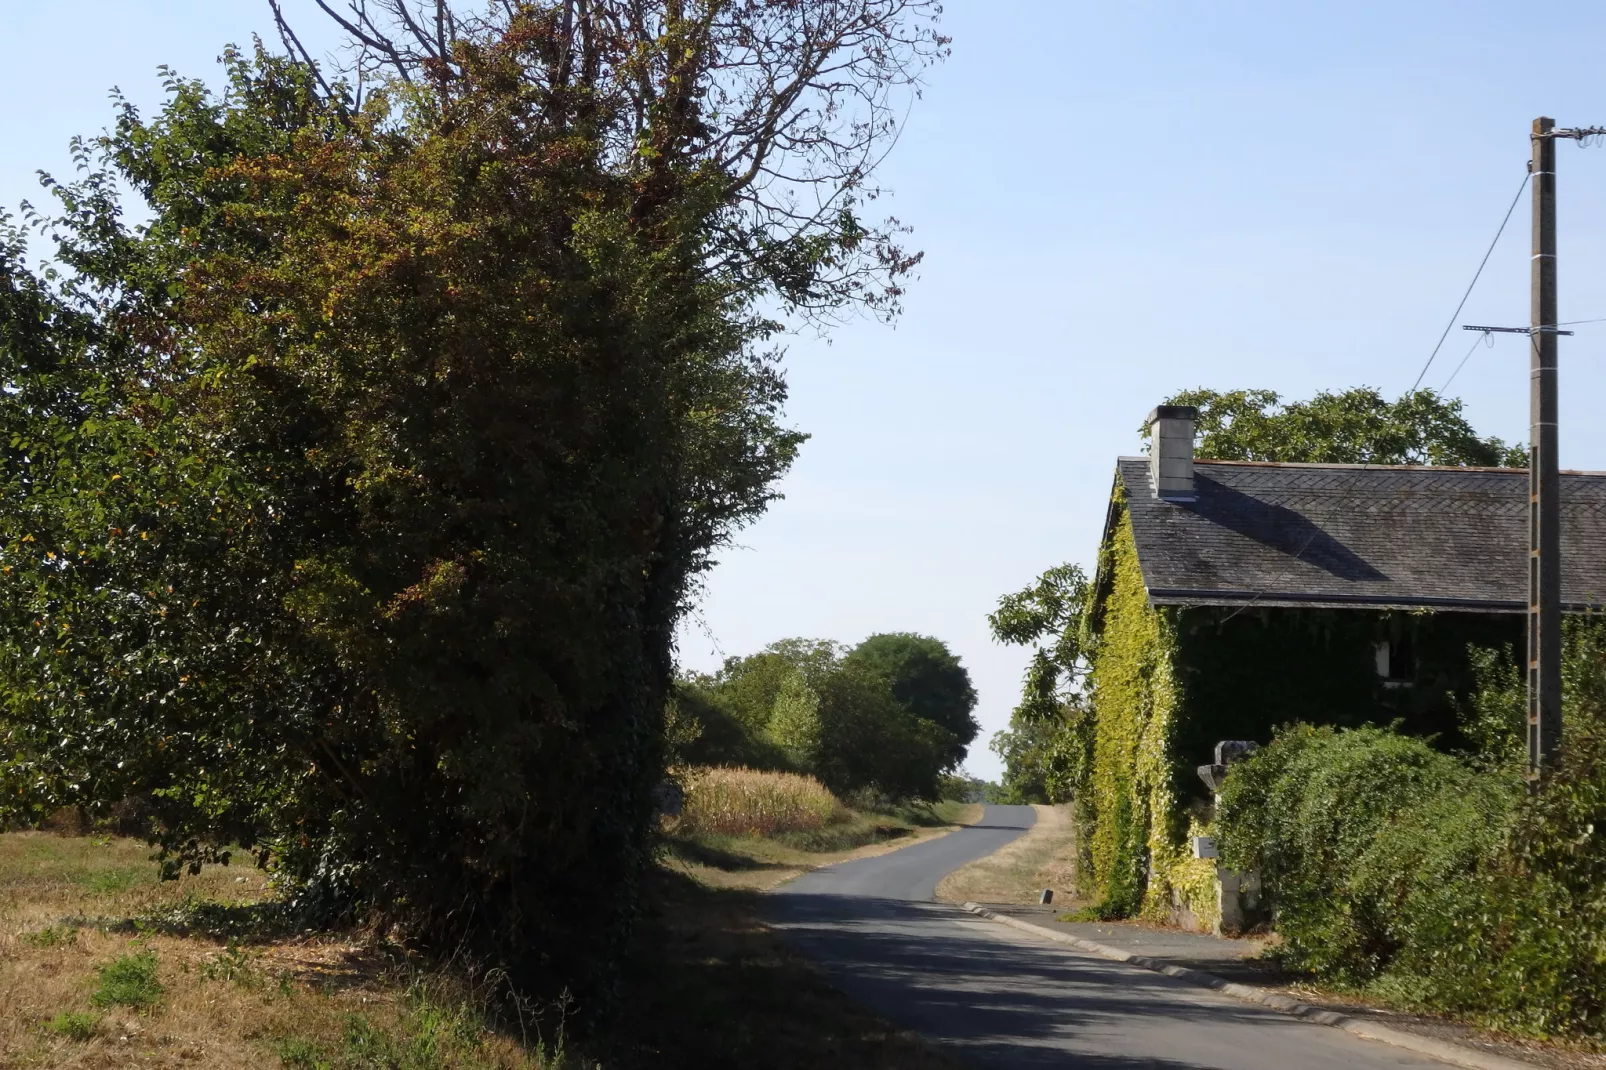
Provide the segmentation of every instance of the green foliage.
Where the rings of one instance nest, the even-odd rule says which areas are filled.
[[[944,802],[963,803],[1007,804],[1013,802],[1002,785],[978,777],[956,774],[945,774],[939,781],[939,798]]]
[[[957,768],[980,729],[972,714],[978,699],[967,671],[941,640],[912,633],[885,633],[871,635],[848,653],[843,665],[863,670],[886,681],[894,698],[909,712],[948,731],[954,738],[948,766]]]
[[[1523,788],[1521,752],[1509,743],[1521,683],[1498,659],[1485,660],[1486,688],[1466,708],[1469,738],[1493,741],[1493,749],[1457,758],[1387,730],[1291,728],[1229,776],[1217,820],[1223,861],[1234,868],[1259,867],[1272,903],[1287,962],[1330,979],[1361,986],[1426,1008],[1470,1014],[1499,1027],[1539,1035],[1606,1036],[1606,845],[1598,833],[1606,822],[1606,633],[1595,622],[1570,624],[1566,658],[1563,763],[1536,794]]]
[[[767,730],[769,737],[794,767],[804,769],[817,768],[824,753],[825,739],[824,724],[820,713],[821,701],[819,694],[810,687],[802,673],[794,671],[783,683],[775,698]]]
[[[77,943],[79,929],[75,925],[59,925],[47,926],[42,929],[21,934],[22,941],[32,946],[40,948],[49,948],[73,945]]]
[[[813,772],[838,795],[869,787],[893,799],[911,798],[936,799],[939,776],[951,767],[956,747],[955,736],[942,726],[914,715],[895,698],[884,678],[860,667],[844,663],[821,678],[817,690],[819,695],[820,747]]]
[[[699,716],[698,742],[684,749],[701,764],[739,765],[796,771],[816,776],[838,795],[866,789],[894,798],[937,798],[939,777],[956,765],[966,749],[946,724],[920,715],[894,691],[901,678],[913,699],[949,720],[970,724],[969,703],[975,701],[964,669],[940,641],[902,635],[872,638],[893,640],[860,657],[831,641],[785,639],[752,656],[730,659],[712,676],[688,676],[679,682],[676,717]]]
[[[45,1023],[45,1028],[50,1032],[68,1039],[80,1042],[88,1041],[99,1033],[101,1021],[101,1015],[83,1012],[61,1012]]]
[[[1030,587],[1002,597],[988,620],[995,641],[1011,645],[1036,645],[1023,682],[1022,700],[1012,712],[1010,727],[992,738],[990,747],[1005,763],[1004,791],[1015,802],[1059,803],[1068,800],[1084,775],[1091,742],[1089,712],[1080,685],[1086,673],[1084,613],[1091,593],[1084,573],[1077,565],[1063,564],[1043,573]]]
[[[1078,813],[1082,834],[1089,844],[1091,871],[1082,876],[1083,892],[1097,899],[1103,912],[1116,915],[1132,914],[1146,905],[1156,911],[1169,895],[1168,867],[1183,860],[1175,750],[1179,697],[1173,662],[1176,640],[1173,622],[1148,604],[1130,524],[1123,514],[1107,552],[1109,590],[1101,608],[1100,637],[1089,676],[1092,708],[1090,762],[1083,768]]]
[[[395,1025],[382,1027],[363,1014],[348,1014],[342,1036],[336,1044],[322,1044],[297,1036],[280,1038],[275,1045],[281,1065],[289,1070],[484,1070],[508,1065],[506,1059],[491,1051],[485,1042],[490,1027],[480,1000],[456,997],[450,992],[433,990],[431,985],[419,981],[410,987]],[[535,1070],[568,1066],[561,1039],[553,1051],[537,1042],[530,1067]]]
[[[1468,767],[1422,742],[1374,727],[1349,730],[1295,726],[1231,773],[1216,817],[1226,866],[1259,870],[1275,901],[1277,923],[1290,965],[1353,982],[1372,979],[1394,957],[1403,941],[1398,924],[1412,917],[1414,896],[1431,894],[1441,882],[1468,872],[1498,836],[1500,820],[1513,803],[1511,778],[1478,778]]]
[[[110,133],[74,147],[80,178],[50,186],[57,215],[29,220],[54,243],[54,265],[30,270],[19,230],[0,226],[0,824],[76,805],[99,817],[125,798],[147,798],[169,878],[244,845],[276,870],[303,920],[392,922],[424,948],[483,960],[529,996],[576,991],[589,1013],[607,1004],[651,855],[652,790],[663,773],[674,629],[718,547],[765,508],[803,438],[779,423],[785,392],[767,309],[818,317],[860,306],[889,313],[917,257],[860,217],[868,151],[898,126],[886,96],[944,53],[933,2],[749,5],[710,25],[664,6],[520,0],[458,22],[459,40],[431,44],[428,68],[367,80],[365,101],[285,57],[226,51],[223,91],[168,75],[166,104],[149,119],[121,101]],[[805,174],[827,209],[798,215],[784,176]],[[787,77],[742,78],[757,48]],[[655,25],[645,37],[613,31],[627,17]]]
[[[97,969],[98,985],[90,1000],[96,1006],[121,1006],[137,1009],[147,1009],[159,1003],[164,993],[164,988],[158,978],[158,965],[155,953],[147,950],[123,955]]]
[[[1462,400],[1442,397],[1430,390],[1414,391],[1390,403],[1373,387],[1360,387],[1341,392],[1321,392],[1308,401],[1285,402],[1271,390],[1214,391],[1202,388],[1179,392],[1165,403],[1197,406],[1198,457],[1222,460],[1373,464],[1412,464],[1526,467],[1526,450],[1493,437],[1480,439],[1462,414]]]
[[[201,963],[200,973],[204,980],[232,983],[246,989],[254,989],[262,987],[266,980],[258,964],[259,954],[248,950],[242,946],[237,938],[230,938],[222,951],[210,956]]]

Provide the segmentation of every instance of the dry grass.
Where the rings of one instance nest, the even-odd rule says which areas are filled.
[[[394,949],[356,934],[294,934],[263,926],[270,889],[262,873],[248,866],[211,867],[177,882],[159,883],[147,847],[136,841],[30,832],[0,835],[0,1067],[79,1068],[147,1067],[447,1070],[557,1070],[574,1062],[487,1029],[478,997],[442,972],[422,973]],[[772,1068],[958,1070],[943,1056],[853,1004],[757,921],[754,891],[818,865],[896,848],[946,831],[949,822],[973,819],[977,808],[948,805],[893,814],[848,815],[827,827],[842,842],[869,835],[877,842],[825,852],[753,836],[708,838],[699,860],[670,856],[660,872],[655,921],[649,926],[617,1031],[590,1043],[598,1070],[760,1065]],[[160,988],[149,1007],[96,1003],[107,965],[129,957],[134,990],[152,979]],[[143,977],[145,955],[155,957],[154,978]]]
[[[812,777],[742,768],[697,768],[685,773],[686,794],[680,825],[687,832],[733,836],[772,836],[781,833],[817,830],[843,815],[845,809],[832,793]]]
[[[159,882],[149,848],[139,841],[28,832],[0,835],[0,1066],[67,1068],[156,1067],[254,1068],[272,1066],[536,1067],[536,1055],[484,1029],[468,997],[443,978],[428,979],[371,943],[349,936],[263,935],[252,908],[269,894],[264,874],[249,866],[214,866],[176,882]],[[128,956],[153,955],[159,995],[148,1008],[110,1003],[102,984],[104,967]],[[243,941],[221,935],[232,927],[247,934]]]
[[[940,901],[1003,904],[1036,904],[1043,889],[1054,888],[1057,903],[1067,903],[1075,886],[1075,856],[1074,827],[1069,806],[1039,806],[1033,806],[1038,817],[1030,830],[994,854],[969,864],[946,877],[937,887],[937,897]]]

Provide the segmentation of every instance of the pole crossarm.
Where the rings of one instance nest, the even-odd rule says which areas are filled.
[[[1575,332],[1568,330],[1561,330],[1553,326],[1525,327],[1506,327],[1471,325],[1463,325],[1462,330],[1489,333],[1502,333],[1530,335],[1540,333],[1570,336]]]
[[[1558,138],[1578,140],[1583,140],[1587,138],[1606,136],[1606,127],[1586,127],[1584,128],[1557,128],[1547,131],[1536,131],[1533,135],[1534,139],[1547,138]]]

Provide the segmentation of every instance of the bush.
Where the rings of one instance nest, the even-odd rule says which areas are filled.
[[[680,824],[688,831],[730,835],[766,836],[819,829],[843,812],[842,803],[815,779],[802,775],[737,768],[693,769],[687,776],[687,790]]]
[[[99,1030],[101,1020],[99,1015],[80,1012],[62,1012],[46,1023],[46,1029],[56,1035],[80,1042],[93,1038]]]
[[[404,70],[378,74],[360,100],[291,57],[225,51],[224,91],[172,75],[165,107],[149,119],[125,103],[105,136],[75,144],[76,180],[49,185],[61,215],[37,221],[57,266],[29,268],[26,236],[0,216],[0,825],[80,805],[97,818],[131,795],[149,798],[169,878],[239,843],[271,865],[309,921],[387,923],[425,950],[480,959],[532,999],[572,993],[590,1018],[614,996],[652,850],[652,789],[660,780],[675,631],[717,549],[764,510],[803,437],[779,424],[785,393],[773,318],[872,308],[890,315],[917,256],[896,246],[901,228],[863,216],[864,153],[897,126],[889,103],[946,51],[935,1],[742,5],[714,21],[678,18],[679,5],[528,0],[455,21],[451,46],[386,51]],[[805,174],[832,209],[799,218],[786,174]],[[644,38],[612,32],[622,17],[658,26]],[[785,77],[743,79],[753,62]],[[572,65],[583,40],[583,89]]]
[[[1523,788],[1520,759],[1520,680],[1490,659],[1481,660],[1482,691],[1466,713],[1482,749],[1463,758],[1436,752],[1424,742],[1374,728],[1339,732],[1296,725],[1231,773],[1216,814],[1223,862],[1234,868],[1260,868],[1288,965],[1428,1009],[1468,1014],[1495,1026],[1533,1035],[1570,1035],[1606,1039],[1606,633],[1596,624],[1575,623],[1569,630],[1565,675],[1563,758],[1538,793]]]
[[[872,636],[867,654],[850,653],[833,641],[787,639],[745,658],[732,658],[713,676],[694,675],[678,680],[668,712],[672,748],[684,764],[784,769],[814,776],[839,795],[866,787],[894,799],[938,799],[940,778],[961,760],[974,729],[956,735],[944,722],[969,723],[972,695],[965,670],[939,640],[901,635]],[[920,657],[897,660],[907,642]],[[909,701],[899,698],[900,685],[908,692]]]
[[[124,955],[97,969],[99,984],[90,1001],[97,1006],[122,1006],[139,1009],[152,1007],[161,1000],[164,990],[157,976],[157,960],[154,952],[144,951]]]
[[[1439,887],[1472,873],[1502,837],[1520,789],[1509,777],[1479,777],[1470,766],[1415,739],[1372,727],[1344,732],[1301,725],[1282,732],[1271,745],[1234,770],[1225,787],[1217,817],[1224,863],[1236,869],[1258,869],[1273,901],[1287,964],[1351,983],[1367,982],[1382,972],[1411,937]]]

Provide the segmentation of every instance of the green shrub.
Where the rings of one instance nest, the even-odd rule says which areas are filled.
[[[1377,977],[1410,939],[1420,914],[1444,884],[1470,875],[1501,840],[1521,786],[1509,777],[1477,775],[1471,767],[1417,739],[1374,728],[1339,731],[1300,725],[1281,733],[1270,746],[1234,770],[1225,787],[1217,817],[1224,863],[1236,869],[1258,869],[1272,898],[1288,965],[1358,984]]]
[[[157,959],[154,952],[144,951],[125,955],[97,969],[99,984],[90,1001],[97,1006],[122,1006],[138,1009],[150,1008],[160,1001],[164,989],[157,976]]]
[[[840,801],[815,779],[802,775],[733,768],[690,770],[683,812],[680,819],[682,829],[725,835],[772,835],[810,831],[823,827],[843,810]]]
[[[49,948],[76,944],[78,930],[69,924],[59,926],[48,926],[39,930],[22,934],[21,938],[23,942],[37,948]]]
[[[99,1015],[81,1012],[62,1012],[46,1023],[46,1029],[57,1035],[80,1042],[89,1040],[98,1032],[101,1020]]]
[[[1461,758],[1436,752],[1424,742],[1374,728],[1340,731],[1299,726],[1283,731],[1272,744],[1234,770],[1224,789],[1216,821],[1225,865],[1260,869],[1288,964],[1422,1008],[1467,1014],[1493,1025],[1532,1035],[1567,1035],[1606,1039],[1606,632],[1590,622],[1570,626],[1565,673],[1563,758],[1539,792],[1524,791],[1520,760],[1520,681],[1488,660],[1481,665],[1483,689],[1465,713],[1481,750]]]

